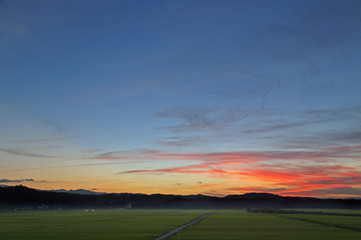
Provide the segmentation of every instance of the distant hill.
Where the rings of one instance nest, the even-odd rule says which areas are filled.
[[[131,205],[134,208],[180,208],[235,209],[258,208],[333,208],[356,209],[361,209],[361,199],[324,199],[305,197],[285,197],[273,194],[265,193],[248,193],[241,195],[230,195],[223,198],[203,195],[176,195],[154,194],[150,195],[144,194],[118,193],[99,193],[82,189],[68,191],[63,189],[50,191],[37,190],[20,185],[18,186],[12,186],[0,187],[0,209],[22,208],[26,209],[47,208],[121,208]]]
[[[267,193],[245,193],[247,194],[239,195],[229,195],[224,198],[231,199],[280,199],[284,197],[278,195]]]
[[[52,192],[60,192],[67,193],[84,194],[106,194],[108,193],[102,192],[97,192],[89,190],[82,189],[72,190],[59,189],[57,190],[49,190]]]

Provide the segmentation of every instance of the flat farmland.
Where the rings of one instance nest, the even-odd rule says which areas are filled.
[[[142,239],[146,240],[155,239],[212,211],[209,210],[97,210],[93,211],[89,209],[88,211],[82,210],[68,210],[56,211],[52,210],[0,212],[0,240],[46,240],[50,239],[55,240],[113,240],[118,239],[131,240]],[[244,210],[218,210],[199,222],[182,230],[168,239],[175,240],[193,240],[197,239],[212,240],[228,239],[263,240],[280,240],[284,239],[301,240],[326,240],[361,239],[361,216],[342,216],[307,214],[280,214],[250,213]],[[345,213],[350,214],[359,212],[346,211]],[[337,210],[337,213],[342,213],[342,210]]]
[[[320,212],[327,213],[344,214],[360,214],[361,216],[361,210],[342,209],[341,209],[286,209],[289,210],[294,210],[310,212]]]
[[[307,222],[316,223],[318,223],[327,226],[332,226],[344,229],[348,229],[352,230],[361,232],[361,216],[342,216],[322,215],[302,214],[298,214],[296,215],[282,215],[280,216],[296,219]]]
[[[210,211],[200,210],[97,210],[93,211],[77,210],[49,211],[42,210],[38,211],[0,212],[0,239],[3,240],[65,240],[102,240],[125,239],[129,240],[146,239],[154,239],[178,227],[203,215]]]
[[[210,240],[223,239],[234,240],[238,239],[257,240],[278,240],[282,239],[303,240],[320,240],[324,239],[326,240],[361,239],[361,232],[333,227],[311,222],[308,222],[286,218],[282,216],[259,213],[249,213],[245,211],[237,210],[223,210],[216,212],[202,221],[182,231],[170,238],[172,240],[182,240],[199,239]],[[360,225],[361,217],[351,217],[351,219],[347,218],[348,220],[347,224],[354,225]],[[326,216],[308,215],[302,215],[302,217],[324,217]],[[287,216],[297,216],[299,215],[288,214]],[[342,217],[339,221],[344,221]]]

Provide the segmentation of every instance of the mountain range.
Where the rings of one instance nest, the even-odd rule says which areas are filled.
[[[12,186],[0,187],[0,209],[5,209],[22,208],[27,209],[48,208],[122,208],[132,206],[132,208],[165,208],[200,209],[204,208],[211,209],[235,209],[258,208],[332,208],[355,209],[361,209],[361,199],[326,199],[307,197],[285,197],[268,193],[248,193],[240,195],[230,195],[223,197],[218,197],[202,195],[184,195],[148,194],[118,193],[101,193],[83,189],[73,190],[66,190],[62,189],[47,191],[34,189],[20,185]]]
[[[105,192],[97,192],[89,190],[81,189],[71,190],[59,189],[57,190],[50,190],[48,191],[55,192],[69,193],[82,194],[93,194],[97,195],[102,194],[108,194]]]

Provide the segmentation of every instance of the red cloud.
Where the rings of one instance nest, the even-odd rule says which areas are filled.
[[[189,174],[206,174],[211,177],[225,179],[238,178],[252,182],[260,183],[261,187],[250,187],[231,188],[225,189],[235,192],[251,190],[260,192],[267,191],[290,195],[299,195],[303,192],[308,192],[323,189],[338,188],[342,188],[355,186],[359,186],[361,182],[361,173],[358,169],[350,167],[346,167],[338,165],[328,166],[316,166],[312,167],[306,166],[295,166],[289,167],[286,165],[282,167],[278,166],[275,169],[256,166],[252,168],[242,168],[231,166],[240,162],[236,162],[231,161],[222,163],[207,163],[170,168],[147,170],[137,170],[118,173],[120,174],[131,173],[166,173]],[[202,188],[210,188],[216,186],[223,185],[221,184],[202,185]],[[264,188],[264,186],[272,186],[269,188]]]
[[[168,173],[185,174],[203,174],[211,178],[232,179],[233,183],[238,180],[242,180],[242,182],[255,183],[259,186],[249,188],[248,190],[269,190],[281,194],[295,195],[303,193],[309,193],[332,188],[343,189],[353,187],[357,187],[361,185],[361,173],[360,168],[343,165],[330,165],[331,162],[336,162],[340,159],[351,162],[360,155],[361,146],[353,146],[351,147],[325,148],[317,152],[311,152],[307,151],[301,152],[232,152],[200,153],[167,153],[160,151],[145,150],[134,152],[132,156],[125,157],[125,159],[138,157],[142,159],[173,160],[177,160],[198,161],[198,164],[147,170],[141,169],[117,173],[120,174],[141,173],[152,174],[164,174]],[[247,187],[233,188],[232,187],[227,190],[236,193],[242,190],[247,190]],[[203,189],[211,188],[220,185],[203,185]]]

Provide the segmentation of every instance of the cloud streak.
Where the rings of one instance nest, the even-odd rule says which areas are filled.
[[[303,111],[292,118],[289,117],[285,118],[281,116],[270,116],[269,124],[260,124],[255,128],[243,130],[243,133],[247,134],[258,133],[266,133],[285,129],[301,127],[326,123],[337,122],[344,120],[357,120],[360,118],[359,114],[360,106],[355,106],[353,107],[344,108],[336,109],[323,109]]]
[[[9,179],[0,179],[0,183],[14,183],[29,182],[33,182],[36,180],[32,179],[17,179],[13,180]]]
[[[173,133],[182,133],[196,131],[203,131],[207,130],[218,131],[228,127],[229,125],[242,120],[250,116],[256,112],[255,110],[250,110],[244,109],[239,106],[234,106],[232,107],[216,108],[212,109],[200,108],[200,109],[185,107],[178,107],[172,108],[162,112],[156,113],[152,116],[158,119],[164,119],[175,123],[173,125],[161,127],[165,129]]]
[[[117,151],[102,153],[95,156],[92,158],[99,160],[179,160],[211,162],[221,162],[233,160],[239,163],[247,163],[264,161],[287,160],[306,160],[311,161],[318,160],[347,159],[359,159],[359,155],[361,154],[361,148],[360,144],[355,146],[349,146],[325,148],[315,151],[309,151],[305,150],[301,151],[269,151],[249,152],[245,151],[223,152],[197,153],[186,153],[166,152],[158,150],[150,150],[144,149],[129,151]]]
[[[146,169],[139,169],[124,171],[116,173],[117,175],[134,174],[160,175],[169,174],[177,174],[193,176],[200,176],[216,179],[221,179],[227,182],[237,181],[257,183],[257,187],[231,187],[224,189],[232,193],[250,191],[264,191],[268,190],[272,192],[287,195],[297,195],[301,194],[305,195],[324,189],[334,189],[349,188],[356,189],[361,186],[361,171],[359,167],[345,164],[343,165],[339,164],[340,160],[352,163],[360,159],[361,151],[361,145],[354,146],[332,147],[322,149],[318,151],[290,151],[256,152],[230,152],[208,153],[167,153],[159,151],[141,151],[142,154],[146,154],[149,159],[168,160],[173,160],[196,161],[199,163],[166,168]],[[196,188],[206,189],[218,186],[217,184],[213,185],[204,185]]]
[[[19,144],[28,143],[45,143],[50,142],[65,141],[79,138],[81,137],[74,136],[72,137],[62,137],[46,138],[32,139],[22,140],[14,141],[14,143],[21,143]]]
[[[293,111],[282,109],[264,109],[252,110],[237,106],[212,109],[202,108],[176,107],[153,115],[163,126],[156,128],[167,135],[157,142],[164,147],[171,147],[175,148],[190,147],[207,143],[234,144],[238,142],[244,143],[246,137],[251,141],[257,141],[261,140],[265,143],[270,145],[281,144],[287,147],[300,148],[308,144],[310,148],[316,144],[319,146],[333,144],[346,145],[355,144],[360,137],[360,128],[358,123],[361,118],[361,106],[358,104],[352,106],[333,108],[307,109],[300,109]],[[277,138],[268,138],[273,134],[278,134]],[[329,127],[338,125],[336,129]]]
[[[59,133],[63,133],[64,131],[63,127],[59,124],[55,122],[47,120],[43,120],[41,121],[55,130],[55,131]]]
[[[42,167],[24,168],[12,169],[0,171],[0,173],[16,172],[23,171],[29,171],[47,169],[57,169],[64,168],[83,167],[102,166],[111,165],[115,165],[130,164],[139,163],[141,162],[137,162],[131,161],[133,162],[120,162],[102,163],[92,163],[82,164],[64,165]]]
[[[4,148],[0,148],[0,151],[3,152],[14,155],[29,157],[34,158],[60,158],[60,156],[55,156],[49,155],[38,153],[34,153],[22,150],[8,149]]]
[[[247,166],[243,167],[238,165],[234,167],[235,162],[225,162],[223,163],[207,163],[196,165],[191,165],[169,168],[146,170],[138,170],[126,171],[117,173],[118,175],[127,174],[188,174],[195,175],[204,174],[208,177],[226,180],[239,180],[258,183],[258,185],[253,187],[233,187],[225,188],[226,192],[236,193],[240,193],[252,191],[263,192],[271,192],[286,195],[305,195],[325,191],[332,192],[333,188],[335,193],[340,189],[349,189],[349,190],[361,188],[361,171],[357,168],[338,165],[304,166],[300,165],[286,166],[288,165],[266,167],[262,166],[257,166],[250,168]],[[226,183],[214,184],[202,185],[196,188],[212,188],[228,184]]]

